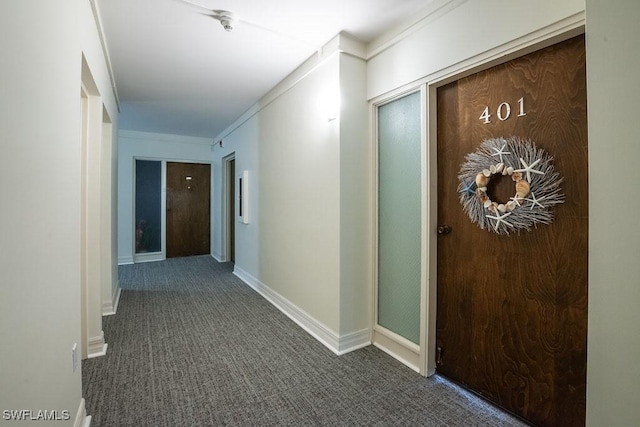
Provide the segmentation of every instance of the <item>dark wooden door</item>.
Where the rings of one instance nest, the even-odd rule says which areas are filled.
[[[587,251],[588,216],[586,87],[584,38],[580,36],[446,85],[438,89],[438,225],[450,225],[451,233],[438,235],[438,254],[437,345],[440,354],[437,371],[536,425],[549,426],[570,426],[585,425],[587,309]],[[566,201],[554,207],[555,220],[550,224],[507,236],[480,229],[464,212],[459,200],[457,176],[466,154],[474,152],[484,139],[516,136],[530,139],[554,157],[553,165],[563,179],[562,186]],[[492,117],[481,117],[487,106]],[[497,113],[502,103],[510,103],[511,115],[506,105]],[[520,103],[526,115],[520,115]]]
[[[167,257],[179,257],[208,254],[210,253],[210,164],[181,163],[169,162],[167,166],[167,194],[166,201],[167,207],[166,226],[167,236],[166,240],[167,252]]]

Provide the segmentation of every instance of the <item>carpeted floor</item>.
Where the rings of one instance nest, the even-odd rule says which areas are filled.
[[[119,267],[119,277],[122,293],[117,315],[105,317],[103,327],[108,345],[107,356],[82,361],[83,391],[92,427],[107,427],[285,426],[519,426],[523,424],[480,399],[439,377],[424,378],[372,346],[337,357],[231,273],[231,265],[218,263],[207,255]]]

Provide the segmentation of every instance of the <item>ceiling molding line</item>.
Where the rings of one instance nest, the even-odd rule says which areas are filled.
[[[367,45],[352,37],[348,33],[342,32],[335,37],[334,36],[334,40],[337,39],[338,43],[337,50],[340,50],[341,52],[366,61],[367,59]]]
[[[341,54],[346,54],[360,58],[364,60],[365,47],[362,43],[341,32],[327,43],[313,55],[280,82],[229,126],[215,137],[214,141],[225,139],[253,117],[290,90],[312,73],[336,55]]]
[[[248,110],[238,118],[235,122],[214,138],[214,141],[225,139],[253,117],[259,113],[286,93],[324,64],[335,55],[342,53],[337,50],[326,56],[320,57],[319,55],[315,55],[303,64],[285,79],[279,83]],[[316,62],[311,60],[317,60],[318,62],[308,69],[304,66],[311,62]],[[301,75],[296,72],[302,68],[306,69]]]
[[[112,90],[117,108],[119,113],[121,112],[121,107],[114,76],[112,65],[110,58],[101,18],[98,6],[95,0],[89,0],[101,45],[108,72]]]
[[[586,22],[586,15],[584,10],[574,14],[508,42],[473,56],[467,59],[450,65],[442,69],[434,71],[427,76],[418,80],[419,84],[425,83],[431,85],[435,84],[442,85],[480,71],[547,47],[584,33]]]
[[[443,68],[435,70],[420,78],[406,83],[400,87],[368,98],[369,102],[374,105],[380,105],[403,94],[410,93],[422,85],[433,87],[438,87],[516,58],[574,37],[584,33],[586,22],[586,15],[584,10],[576,13],[530,33],[526,34],[506,43],[499,45],[461,61],[449,65]]]
[[[124,129],[119,131],[119,139],[124,139],[146,141],[169,142],[174,143],[189,144],[203,146],[209,146],[215,141],[208,137],[199,137],[182,135],[155,133],[157,132],[151,132],[131,130],[126,130]]]
[[[369,60],[392,47],[407,37],[425,27],[436,20],[470,0],[434,0],[429,7],[426,8],[424,12],[383,34],[372,41],[367,46],[367,50],[366,59]]]

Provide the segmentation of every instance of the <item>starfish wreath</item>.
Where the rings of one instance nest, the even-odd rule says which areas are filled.
[[[460,201],[469,218],[481,228],[505,235],[523,230],[529,231],[539,224],[550,224],[553,219],[553,206],[564,202],[564,196],[560,187],[562,180],[552,163],[552,157],[544,150],[538,147],[531,141],[516,137],[498,137],[483,141],[477,151],[467,154],[458,174],[459,181],[458,190]],[[501,176],[505,179],[509,178],[514,181],[514,195],[503,203],[493,200],[487,186],[490,181]]]

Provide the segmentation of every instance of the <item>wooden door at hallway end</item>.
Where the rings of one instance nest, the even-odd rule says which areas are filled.
[[[437,371],[533,424],[544,426],[576,426],[585,424],[586,390],[588,201],[586,82],[584,36],[579,36],[440,87],[437,94],[438,220],[442,234],[438,234],[436,346],[438,350]],[[563,180],[561,186],[566,201],[553,207],[555,217],[550,224],[539,225],[531,230],[501,235],[479,227],[463,211],[458,190],[458,174],[467,154],[475,152],[484,140],[511,136],[528,139],[553,157],[553,166]],[[495,199],[513,197],[513,182],[507,178],[505,187],[494,187]]]
[[[210,250],[210,164],[204,164],[168,162],[167,166],[166,227],[167,232],[166,243],[166,257],[180,257],[209,254]]]

